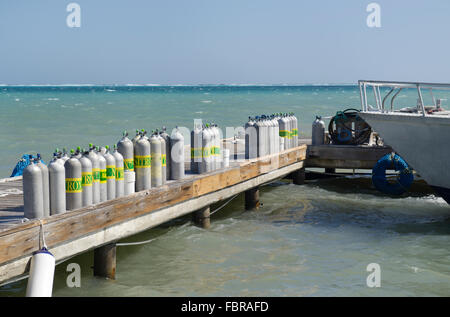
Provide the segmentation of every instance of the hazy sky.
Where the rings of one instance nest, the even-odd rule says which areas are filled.
[[[450,0],[375,0],[381,7],[381,28],[368,28],[366,6],[373,1],[357,0],[141,0],[33,0],[0,0],[0,84],[125,84],[129,83],[190,84],[219,84],[242,83],[274,84],[281,83],[354,83],[359,79],[366,79],[450,82]],[[66,6],[73,1],[81,6],[81,28],[68,28]]]

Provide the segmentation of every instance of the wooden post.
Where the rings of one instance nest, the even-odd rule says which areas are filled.
[[[259,187],[256,187],[245,191],[245,209],[248,210],[259,209],[260,204],[259,199]]]
[[[194,212],[193,215],[193,222],[198,226],[204,229],[208,229],[210,226],[210,206],[208,206]]]
[[[293,183],[296,185],[303,185],[305,182],[305,168],[302,168],[292,173],[292,175]]]
[[[94,276],[104,277],[115,280],[116,264],[116,243],[111,243],[98,248],[94,250]]]

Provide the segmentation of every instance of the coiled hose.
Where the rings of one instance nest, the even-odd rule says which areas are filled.
[[[335,116],[331,119],[328,127],[329,135],[331,139],[333,144],[344,145],[359,145],[365,143],[369,141],[372,130],[370,126],[359,116],[359,110],[351,108],[342,111],[338,111]],[[352,128],[352,123],[355,122],[355,129]]]

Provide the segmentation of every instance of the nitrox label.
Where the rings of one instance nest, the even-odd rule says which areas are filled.
[[[82,175],[82,185],[83,187],[88,186],[92,186],[93,181],[93,177],[92,173],[88,172],[83,172]]]
[[[211,154],[214,156],[219,156],[220,154],[220,147],[215,146],[211,148]]]
[[[280,130],[279,132],[279,136],[285,138],[289,138],[290,136],[290,132],[287,130]]]
[[[107,178],[106,169],[101,169],[100,172],[100,181],[101,185],[102,183],[106,183],[107,182]]]
[[[82,191],[82,178],[67,178],[65,179],[66,189],[66,193],[81,193]]]
[[[209,157],[211,153],[211,148],[209,147],[203,147],[202,150],[202,156],[205,157]]]
[[[113,165],[109,165],[109,166],[107,165],[106,171],[106,175],[107,179],[115,179],[116,177],[116,167]]]
[[[291,135],[294,136],[298,136],[298,129],[293,129]]]
[[[137,168],[150,168],[151,166],[151,156],[149,155],[147,156],[135,156],[134,159],[134,167]]]
[[[100,182],[100,169],[96,168],[92,170],[93,172],[92,171],[93,177],[93,181],[94,183],[99,182]]]
[[[124,159],[124,168],[125,170],[134,171],[134,160],[132,159]]]
[[[116,181],[121,180],[125,179],[124,178],[124,168],[120,167],[118,168],[116,168]]]
[[[191,157],[192,159],[201,158],[202,156],[202,148],[191,148]]]
[[[161,158],[162,160],[162,165],[163,167],[166,166],[166,154],[162,154]]]

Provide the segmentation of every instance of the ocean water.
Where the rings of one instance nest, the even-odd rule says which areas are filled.
[[[146,245],[118,247],[117,279],[113,281],[92,277],[93,252],[89,252],[75,257],[57,266],[53,296],[370,296],[450,296],[450,207],[424,184],[418,183],[403,197],[387,197],[377,192],[367,177],[348,178],[311,181],[301,187],[282,180],[261,188],[262,208],[258,211],[245,211],[243,194],[212,216],[212,226],[208,231],[193,226],[188,216],[124,240],[129,241],[153,240]],[[0,120],[1,144],[0,177],[7,177],[21,154],[37,150],[47,158],[55,146],[73,147],[91,142],[102,145],[115,143],[124,129],[145,128],[149,130],[165,125],[170,129],[176,125],[191,127],[193,117],[215,122],[222,126],[240,126],[249,115],[294,111],[300,120],[300,136],[308,137],[315,115],[327,116],[347,108],[360,108],[359,91],[355,86],[246,86],[199,86],[195,87],[0,87],[0,106],[3,113]],[[66,287],[66,268],[69,263],[80,263],[82,276],[80,289]],[[381,288],[369,288],[366,284],[369,263],[379,263],[381,270]],[[0,287],[0,296],[24,296],[26,280]],[[405,93],[402,106],[415,104],[415,95]]]
[[[1,111],[0,124],[0,177],[8,177],[22,154],[32,152],[40,152],[47,161],[55,147],[68,149],[93,143],[99,145],[113,145],[121,136],[124,129],[134,136],[136,128],[150,130],[165,126],[170,130],[176,126],[193,127],[193,119],[199,118],[207,122],[215,122],[221,127],[233,127],[242,126],[249,116],[278,112],[295,112],[299,119],[301,136],[309,137],[312,123],[316,115],[329,115],[346,106],[360,108],[359,91],[356,87],[342,86],[317,87],[313,86],[271,86],[267,87],[253,86],[186,86],[164,87],[155,86],[89,87],[84,86],[74,87],[7,87],[0,87],[0,107]]]

